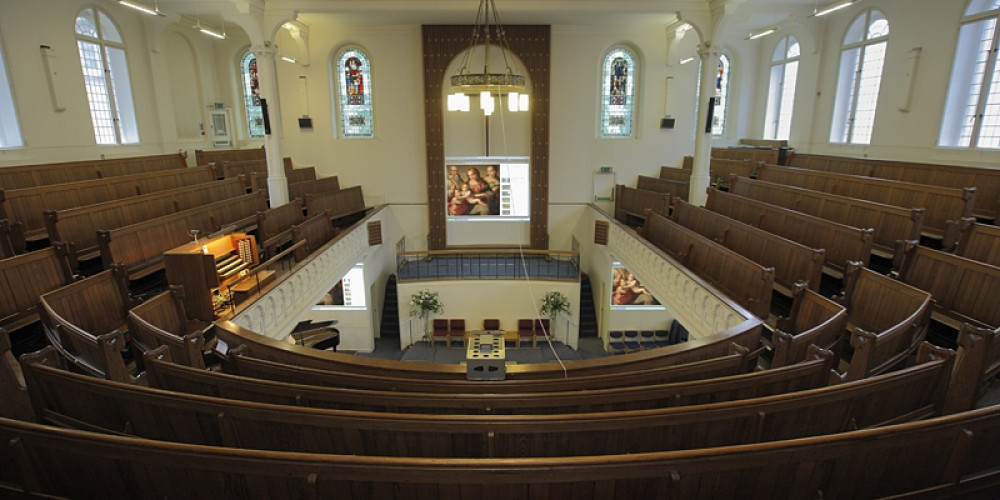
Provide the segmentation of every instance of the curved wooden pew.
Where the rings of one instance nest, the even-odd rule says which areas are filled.
[[[975,187],[955,188],[870,177],[851,175],[772,165],[762,165],[758,168],[757,179],[764,181],[793,186],[849,197],[867,200],[894,206],[924,209],[923,232],[940,240],[944,235],[948,221],[972,216],[976,191]]]
[[[172,362],[167,347],[163,346],[145,353],[146,380],[150,387],[178,392],[266,403],[317,408],[412,413],[491,414],[546,414],[649,409],[752,398],[821,387],[827,384],[834,360],[833,353],[814,348],[809,359],[800,364],[746,374],[663,384],[623,384],[615,388],[523,393],[426,393],[357,389],[286,383],[232,375],[195,368]]]
[[[881,256],[891,256],[895,248],[895,241],[920,239],[923,217],[923,209],[900,207],[810,190],[808,189],[739,177],[730,179],[731,193],[802,212],[839,223],[860,228],[873,228],[873,250]]]
[[[709,188],[706,204],[707,209],[754,226],[813,248],[821,248],[825,250],[824,265],[828,273],[838,278],[842,278],[848,262],[857,261],[868,267],[871,255],[874,229],[870,228],[859,228],[835,222],[812,215],[745,197]]]
[[[204,369],[205,365],[202,353],[205,343],[204,333],[211,323],[194,320],[188,320],[183,303],[183,288],[179,286],[171,286],[168,290],[149,299],[129,310],[126,321],[133,345],[133,352],[138,354],[161,346],[169,351],[171,358],[188,366]]]
[[[847,312],[844,307],[807,288],[804,284],[798,283],[793,290],[794,299],[789,316],[777,319],[772,338],[774,350],[770,367],[773,369],[807,359],[808,353],[816,346],[839,353],[839,343],[847,324]]]
[[[836,299],[847,308],[847,324],[850,345],[854,350],[849,367],[840,377],[844,381],[857,380],[888,371],[905,362],[908,356],[916,350],[925,337],[929,323],[933,302],[931,294],[924,290],[880,274],[863,267],[858,263],[851,263],[845,276],[846,286],[845,293]]]
[[[744,256],[765,267],[774,268],[774,288],[786,296],[792,296],[792,291],[798,282],[805,282],[810,289],[819,290],[826,250],[809,247],[723,215],[688,203],[681,200],[674,200],[671,220]]]
[[[945,250],[953,250],[956,255],[994,266],[1000,266],[1000,227],[993,225],[977,223],[973,219],[965,218],[957,222],[959,234],[956,247],[952,249],[945,248]]]
[[[291,498],[397,499],[462,497],[467,498],[516,498],[534,496],[556,498],[735,498],[748,495],[791,500],[816,496],[830,500],[915,495],[939,497],[996,496],[1000,461],[1000,406],[933,419],[870,429],[784,441],[706,449],[625,455],[523,459],[439,459],[325,455],[248,450],[180,444],[79,431],[0,418],[0,439],[9,444],[0,455],[0,488],[15,488],[35,494],[65,497],[126,498],[135,496],[137,485],[147,497],[215,500],[243,492],[248,496]]]
[[[192,395],[103,380],[70,372],[26,359],[22,366],[28,390],[39,422],[119,433],[125,431],[137,436],[183,443],[286,451],[368,455],[485,458],[511,458],[621,454],[701,448],[793,439],[903,422],[935,415],[940,411],[953,360],[949,357],[860,381],[761,398],[649,410],[547,415],[436,415],[315,409],[248,402]]]
[[[660,368],[714,358],[740,352],[742,360],[739,365],[744,372],[749,371],[755,366],[760,347],[760,321],[748,320],[727,330],[676,345],[642,351],[612,358],[604,357],[585,360],[523,364],[509,364],[506,371],[508,381],[477,381],[480,388],[488,385],[503,386],[512,382],[543,379],[555,382],[566,377],[623,375],[632,371]],[[341,372],[352,375],[372,375],[378,377],[395,377],[424,385],[432,385],[444,380],[468,383],[466,367],[454,364],[414,363],[390,360],[360,359],[356,356],[301,347],[288,342],[272,339],[240,327],[230,321],[217,321],[215,331],[219,344],[216,350],[246,346],[238,355],[229,356],[227,352],[220,352],[225,361],[233,357],[253,358],[280,363],[289,366]]]

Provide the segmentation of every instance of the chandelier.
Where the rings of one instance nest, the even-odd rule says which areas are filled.
[[[512,69],[506,55],[510,51],[503,26],[500,22],[494,0],[480,0],[476,21],[471,35],[469,49],[465,52],[459,72],[450,77],[450,85],[447,103],[449,111],[469,111],[470,107],[469,93],[480,93],[480,107],[487,116],[491,115],[496,105],[494,94],[500,99],[506,96],[509,112],[528,111],[529,98],[526,92],[525,77]],[[503,56],[505,71],[501,73],[490,73],[489,68],[489,50],[491,39],[491,22],[496,26],[497,42]],[[480,47],[483,52],[483,72],[472,72],[469,68],[473,55]]]

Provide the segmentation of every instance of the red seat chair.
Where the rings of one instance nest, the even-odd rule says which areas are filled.
[[[499,319],[483,319],[483,329],[489,331],[497,331],[501,330],[500,321]]]
[[[533,327],[533,319],[518,319],[518,338],[517,345],[519,348],[526,339],[530,339],[533,347],[537,346],[534,328]]]
[[[452,337],[461,342],[464,348],[465,343],[466,329],[464,319],[451,319],[450,321],[448,337],[448,347],[450,347]]]
[[[536,344],[539,337],[545,339],[550,336],[552,332],[550,328],[550,319],[536,319],[534,323],[534,333]]]
[[[438,340],[445,341],[450,348],[450,343],[448,323],[447,319],[435,318],[432,323],[432,334],[430,338],[430,341],[432,348]]]

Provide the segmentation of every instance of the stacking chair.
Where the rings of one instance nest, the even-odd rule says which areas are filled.
[[[450,348],[450,341],[448,325],[448,320],[446,319],[434,318],[432,325],[432,333],[430,341],[433,348],[437,341],[444,341]]]
[[[546,343],[548,338],[552,333],[550,326],[550,319],[536,319],[534,323],[534,336],[537,342],[538,338],[546,339]]]
[[[630,351],[636,351],[640,350],[641,346],[639,340],[639,336],[638,331],[633,330],[629,330],[624,332],[624,341],[626,348]]]
[[[483,319],[483,329],[489,331],[497,331],[501,330],[500,321],[499,319]]]
[[[610,331],[609,334],[610,341],[609,344],[612,354],[624,354],[627,350],[624,340],[623,331]]]
[[[465,321],[464,319],[451,319],[450,322],[448,336],[448,347],[450,348],[451,340],[455,339],[465,347],[465,338],[466,334]]]
[[[519,348],[526,339],[530,339],[533,347],[537,347],[535,332],[533,328],[533,319],[518,319],[518,338],[517,345]]]
[[[640,332],[640,345],[642,349],[652,349],[657,347],[654,331],[650,330],[645,330]]]
[[[656,346],[659,347],[670,345],[669,334],[669,330],[654,330],[654,338]]]

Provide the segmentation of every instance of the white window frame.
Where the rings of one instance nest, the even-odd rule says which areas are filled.
[[[873,132],[881,81],[888,44],[889,24],[887,17],[880,10],[868,9],[860,14],[850,23],[842,46],[830,133],[830,142],[865,145],[870,144]],[[847,41],[856,25],[861,26],[860,41]],[[872,27],[884,20],[886,28],[882,34],[872,34]]]
[[[97,7],[87,7],[79,11],[75,19],[79,20],[87,10],[91,12],[97,37],[81,33],[75,22],[75,35],[89,103],[96,142],[101,145],[137,144],[140,140],[127,60],[126,48],[121,30],[107,13]],[[122,41],[110,40],[105,34],[112,30]],[[105,20],[111,26],[104,26]]]
[[[4,56],[4,46],[1,38],[0,41],[0,149],[7,149],[21,147],[23,146],[23,139],[20,130],[16,107],[14,101],[9,75],[6,66],[6,60]]]
[[[777,45],[772,55],[763,138],[773,140],[786,140],[790,139],[791,124],[793,115],[798,68],[800,64],[801,46],[793,35],[786,35]]]
[[[970,0],[960,25],[938,144],[942,147],[985,149],[1000,149],[1000,74],[997,52],[1000,42],[1000,8],[991,1]]]

